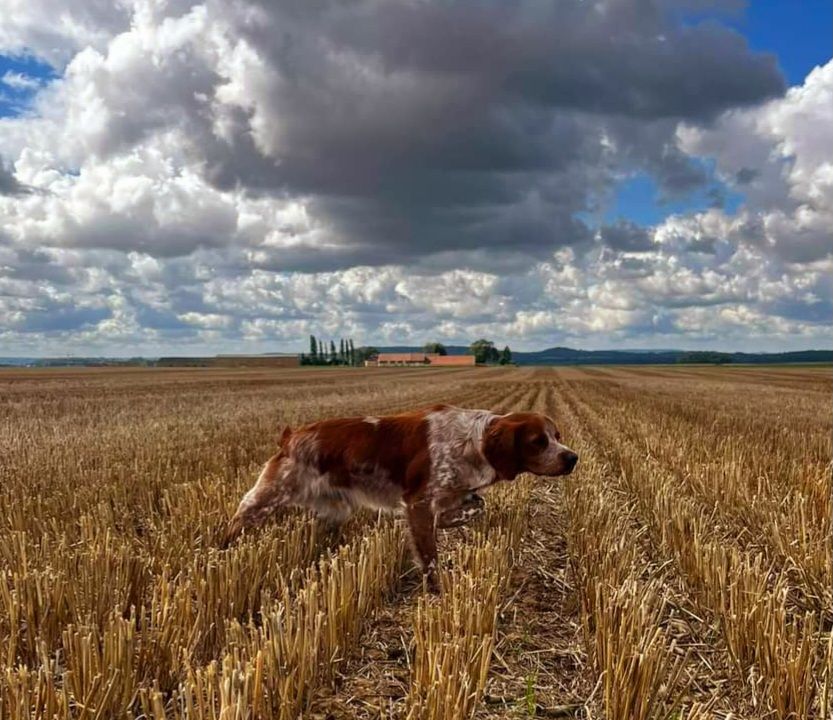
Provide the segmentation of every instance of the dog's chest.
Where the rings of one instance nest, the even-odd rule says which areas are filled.
[[[484,458],[480,449],[483,432],[491,414],[480,411],[434,412],[429,418],[429,451],[431,466],[431,484],[436,490],[466,489],[476,489],[494,483],[496,476],[495,471]]]

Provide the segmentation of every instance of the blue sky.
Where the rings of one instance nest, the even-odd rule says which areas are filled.
[[[752,49],[773,52],[778,56],[779,63],[790,85],[801,84],[806,76],[815,66],[825,64],[833,53],[833,3],[828,0],[752,0],[742,17],[730,24],[747,37]]]
[[[833,55],[833,0],[752,0],[740,14],[723,15],[720,19],[744,35],[752,49],[774,53],[789,85],[799,85],[814,67],[825,64]],[[714,198],[706,189],[700,188],[696,192],[672,199],[663,199],[655,181],[647,173],[638,173],[619,184],[612,203],[605,215],[606,219],[626,218],[641,224],[655,224],[675,213],[705,210],[713,204]],[[712,173],[711,189],[723,196],[727,210],[734,210],[742,201],[744,196],[725,187]]]
[[[20,87],[8,82],[9,77],[19,75],[44,83],[58,76],[56,70],[46,63],[31,56],[11,56],[0,55],[0,79],[7,79],[0,87],[0,117],[15,116],[25,112],[38,87]]]

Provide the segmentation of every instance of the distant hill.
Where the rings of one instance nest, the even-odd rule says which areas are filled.
[[[512,356],[514,362],[520,365],[548,365],[621,364],[625,365],[718,362],[729,364],[824,363],[833,361],[833,350],[811,350],[780,353],[730,353],[677,350],[602,350],[592,351],[561,347],[556,347],[538,351],[513,351]],[[380,352],[416,352],[421,350],[421,346],[390,346],[379,348]],[[464,346],[445,346],[450,355],[468,354],[468,348]]]
[[[134,357],[130,358],[90,357],[58,357],[44,358],[22,357],[0,357],[0,367],[88,367],[111,366],[144,366],[153,364],[155,358]]]
[[[519,364],[553,365],[570,364],[667,364],[674,363],[682,353],[678,351],[647,352],[643,351],[610,351],[606,350],[598,351],[588,351],[562,347],[556,347],[539,351],[513,353],[513,360]]]

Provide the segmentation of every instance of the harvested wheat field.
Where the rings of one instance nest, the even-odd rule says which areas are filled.
[[[0,376],[0,718],[9,718],[404,718],[584,717],[617,720],[652,718],[828,718],[833,707],[831,623],[831,373],[829,368],[659,368],[267,370],[146,369],[6,370]],[[489,491],[485,518],[441,536],[442,595],[425,594],[406,551],[401,520],[358,515],[338,541],[301,511],[284,517],[222,552],[215,548],[227,522],[284,427],[330,416],[395,412],[439,401],[497,411],[528,409],[549,412],[581,459],[575,473],[561,480],[522,478]]]

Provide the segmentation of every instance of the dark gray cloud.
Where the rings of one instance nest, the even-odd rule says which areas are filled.
[[[329,267],[331,262],[383,262],[446,251],[507,246],[533,257],[543,257],[556,247],[583,242],[588,230],[572,218],[611,183],[610,169],[624,166],[650,171],[666,196],[679,195],[707,182],[706,170],[679,151],[673,139],[679,120],[707,123],[726,108],[749,105],[783,92],[784,84],[773,56],[751,52],[742,36],[716,23],[682,24],[673,3],[641,1],[477,2],[365,2],[262,2],[263,16],[236,29],[266,61],[268,69],[252,90],[252,108],[234,110],[234,139],[220,142],[209,124],[196,123],[192,151],[204,161],[207,175],[219,187],[312,197],[318,216],[340,248],[296,264],[286,255],[284,268]]]
[[[739,186],[747,185],[755,180],[759,176],[760,172],[752,168],[744,167],[736,172],[735,181]]]
[[[15,250],[13,263],[11,263],[6,273],[8,277],[24,280],[41,280],[50,282],[58,286],[68,286],[77,281],[77,277],[64,265],[56,261],[45,251],[38,249],[31,249],[23,247]]]
[[[795,298],[789,298],[765,304],[763,310],[769,314],[793,320],[822,323],[829,324],[833,318],[833,284],[827,279],[819,283],[820,296],[811,300]]]
[[[630,221],[621,220],[614,224],[603,226],[600,230],[601,241],[607,246],[615,250],[630,252],[641,252],[651,250],[654,246],[652,234],[649,230]]]
[[[134,299],[132,305],[135,311],[135,316],[138,323],[143,327],[155,330],[168,331],[187,331],[193,333],[193,329],[177,317],[177,315],[167,307],[161,309],[152,307]]]
[[[528,263],[549,257],[555,248],[585,245],[592,233],[579,218],[605,196],[623,172],[645,171],[656,179],[662,197],[677,197],[709,181],[705,167],[679,150],[675,134],[681,120],[706,126],[725,109],[747,106],[783,92],[784,83],[773,56],[752,52],[741,35],[716,22],[684,22],[679,11],[692,3],[663,0],[473,0],[406,2],[383,0],[289,0],[197,5],[184,0],[145,17],[152,29],[177,22],[177,31],[165,32],[152,55],[129,32],[119,38],[117,62],[100,61],[89,54],[69,78],[73,97],[91,97],[105,110],[95,125],[72,128],[78,162],[116,158],[173,130],[181,134],[177,151],[216,189],[303,202],[316,231],[277,251],[275,242],[260,248],[260,264],[274,269],[312,271],[433,258],[511,251]],[[63,244],[85,247],[133,248],[173,256],[224,243],[235,230],[232,212],[192,229],[156,227],[156,216],[136,224],[135,206],[125,214],[110,212],[62,232]],[[206,45],[206,26],[223,39]],[[82,13],[77,20],[84,27],[96,19]]]
[[[81,308],[50,303],[29,314],[28,314],[23,322],[15,326],[16,330],[28,333],[50,332],[57,331],[73,331],[91,327],[100,321],[111,316],[110,308]]]
[[[32,188],[19,182],[14,175],[12,171],[4,162],[2,157],[0,157],[0,195],[13,196],[20,196],[32,193]]]
[[[367,0],[363,2],[262,2],[274,24],[260,24],[249,31],[259,47],[268,48],[277,67],[297,85],[310,73],[329,69],[333,50],[362,57],[379,57],[385,73],[418,72],[429,78],[460,78],[471,97],[512,97],[521,102],[597,113],[633,116],[651,120],[666,117],[711,118],[728,106],[751,104],[784,88],[774,55],[751,54],[743,36],[714,22],[683,24],[674,7],[689,4],[646,0],[581,0],[493,2],[478,0],[412,3]]]

